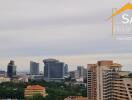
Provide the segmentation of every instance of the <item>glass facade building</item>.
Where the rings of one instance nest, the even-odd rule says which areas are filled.
[[[67,68],[65,68],[65,64],[64,63],[59,61],[55,59],[45,59],[44,61],[43,59],[44,65],[44,79],[47,81],[63,81],[64,79],[64,78],[66,71],[64,71],[69,69]]]
[[[16,67],[14,61],[11,60],[8,65],[7,68],[7,76],[10,78],[12,78],[16,76]]]

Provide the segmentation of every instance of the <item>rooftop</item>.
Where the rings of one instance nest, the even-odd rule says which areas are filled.
[[[41,90],[45,89],[45,87],[38,85],[29,85],[29,87],[28,85],[26,89],[31,90]]]
[[[117,63],[113,63],[110,67],[122,67],[122,65]]]
[[[64,99],[65,100],[87,100],[87,97],[77,96],[70,96]]]

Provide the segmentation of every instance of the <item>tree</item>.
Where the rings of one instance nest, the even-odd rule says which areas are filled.
[[[42,95],[38,93],[39,94],[35,94],[31,97],[27,98],[27,100],[44,100],[43,96]]]
[[[131,72],[128,76],[131,78],[132,78],[132,74]]]

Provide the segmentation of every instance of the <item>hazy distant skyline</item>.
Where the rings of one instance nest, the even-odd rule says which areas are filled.
[[[111,15],[112,8],[119,8],[123,6],[131,0],[124,0],[126,1],[118,0],[119,1],[111,0],[54,0],[14,0],[5,0],[0,2],[0,59],[1,59],[0,63],[1,69],[5,69],[6,65],[9,61],[9,59],[14,59],[18,65],[23,67],[28,65],[27,61],[21,61],[20,58],[24,59],[30,58],[32,59],[37,58],[41,61],[43,57],[56,57],[65,61],[67,61],[67,56],[70,59],[71,56],[77,57],[88,56],[85,60],[90,59],[90,55],[98,55],[101,57],[102,53],[105,53],[106,57],[101,58],[108,59],[107,55],[113,55],[113,59],[115,59],[114,55],[117,55],[118,60],[123,58],[118,57],[125,54],[125,55],[129,56],[129,62],[127,59],[121,60],[121,63],[128,62],[129,67],[131,64],[130,60],[132,57],[132,44],[131,46],[132,41],[122,40],[118,40],[112,39],[111,26],[111,22],[106,19]],[[76,58],[72,60],[73,61],[68,63],[73,66],[78,62],[75,62]],[[24,68],[25,71],[29,68]],[[78,64],[82,64],[82,60],[81,62]],[[86,60],[85,63],[86,66]],[[20,66],[19,68],[21,70]],[[96,57],[95,60],[96,62]],[[70,68],[73,69],[75,68]]]
[[[34,61],[40,63],[40,71],[43,71],[44,66],[43,61],[45,59],[49,58],[53,58],[61,61],[66,63],[67,65],[68,63],[69,69],[70,70],[74,70],[78,67],[76,66],[84,66],[86,69],[88,63],[89,64],[93,64],[98,62],[96,61],[103,60],[112,60],[116,63],[119,63],[123,65],[123,69],[128,71],[132,71],[132,58],[131,60],[132,56],[132,53],[114,53],[116,54],[112,53],[111,54],[105,53],[101,53],[99,54],[95,54],[81,55],[61,56],[35,56],[23,57],[25,56],[17,57],[8,57],[0,58],[0,63],[1,65],[0,70],[3,69],[1,70],[5,70],[7,69],[7,65],[9,62],[9,60],[13,59],[15,62],[16,67],[17,65],[17,71],[29,71],[30,65],[30,61]]]

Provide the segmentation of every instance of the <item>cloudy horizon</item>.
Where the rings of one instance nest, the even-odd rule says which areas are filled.
[[[30,56],[24,57],[26,56],[12,57],[4,57],[0,58],[0,70],[5,70],[6,72],[7,68],[7,64],[8,64],[10,60],[14,60],[15,62],[16,67],[17,65],[17,71],[22,72],[26,71],[26,72],[30,70],[29,67],[30,69],[30,61],[34,61],[40,63],[40,71],[43,72],[44,65],[43,62],[44,59],[48,59],[51,58],[56,59],[67,64],[68,64],[70,72],[72,70],[76,70],[77,66],[84,66],[86,69],[88,63],[89,64],[94,64],[98,62],[96,61],[107,60],[113,60],[114,63],[118,63],[124,66],[123,67],[122,69],[126,71],[131,71],[132,69],[132,62],[131,64],[132,58],[131,60],[132,56],[132,53],[108,53],[110,54],[106,53],[96,53],[98,54],[94,53],[96,54],[89,54],[73,55],[57,56]]]
[[[117,40],[112,38],[111,26],[111,22],[108,18],[111,14],[112,8],[119,8],[123,6],[131,0],[122,1],[108,0],[110,1],[102,0],[70,0],[20,0],[22,1],[14,0],[5,0],[0,2],[0,47],[0,69],[6,69],[6,65],[7,65],[10,59],[15,60],[19,70],[29,70],[29,65],[28,61],[34,59],[39,62],[42,63],[42,61],[45,57],[48,58],[48,57],[57,58],[61,61],[64,61],[70,65],[71,70],[75,69],[75,66],[80,65],[84,65],[85,67],[87,63],[94,62],[101,59],[109,59],[114,60],[119,62],[125,66],[128,66],[124,69],[130,68],[132,70],[131,66],[132,50],[131,40]],[[79,58],[81,60],[78,62],[75,60]],[[93,55],[92,59],[90,60],[91,55]],[[24,68],[22,67],[27,66]],[[42,70],[42,64],[41,65]]]

